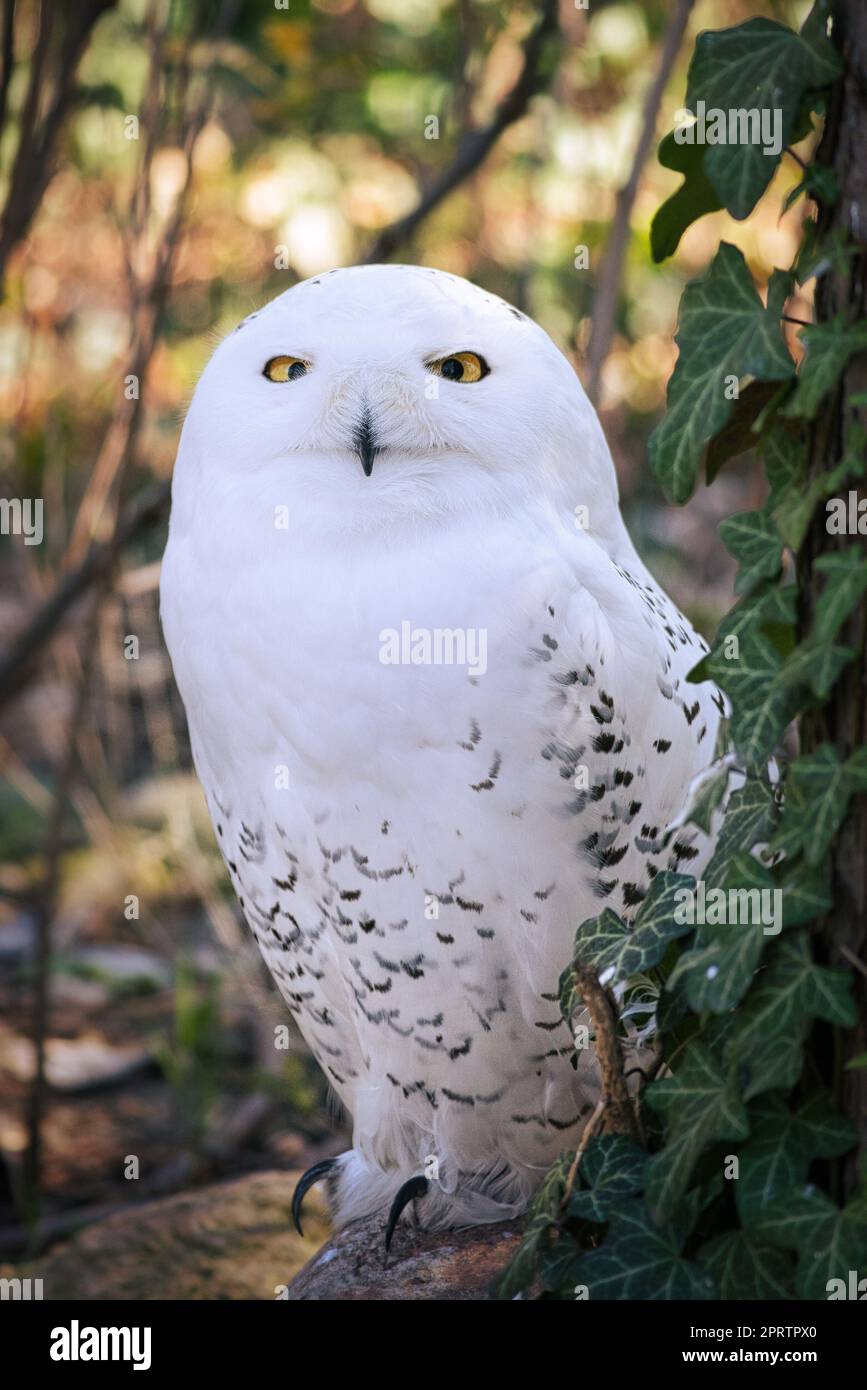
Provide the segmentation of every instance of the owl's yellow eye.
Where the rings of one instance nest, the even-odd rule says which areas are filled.
[[[490,369],[484,359],[478,354],[466,350],[426,363],[428,370],[445,379],[463,384],[477,382],[490,373]]]
[[[263,370],[263,374],[272,382],[283,383],[296,380],[306,374],[311,366],[310,362],[293,356],[281,355],[269,359]]]

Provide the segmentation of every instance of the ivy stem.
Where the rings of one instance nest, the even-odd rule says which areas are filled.
[[[840,944],[838,948],[840,952],[850,963],[855,968],[867,978],[867,967],[851,949],[845,944]]]
[[[618,1017],[615,1003],[602,984],[591,967],[580,964],[573,964],[573,977],[575,985],[589,1013],[594,1032],[597,1058],[601,1070],[602,1098],[605,1102],[605,1133],[627,1135],[640,1141],[640,1130],[624,1076],[623,1052],[617,1030]]]
[[[785,149],[785,153],[789,155],[799,166],[806,174],[808,167],[804,160],[788,145]]]
[[[586,1123],[568,1173],[561,1202],[561,1210],[565,1210],[573,1189],[578,1167],[589,1142],[604,1113],[606,1106],[606,1099],[603,1095],[598,1102],[592,1115]]]

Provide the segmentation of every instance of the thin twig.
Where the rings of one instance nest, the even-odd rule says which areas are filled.
[[[43,0],[39,13],[38,29],[19,126],[20,132],[0,223],[0,297],[2,293],[5,268],[12,250],[25,236],[54,170],[54,159],[62,127],[73,106],[76,94],[76,74],[81,57],[98,20],[118,0],[81,0],[75,5],[61,8],[52,0]],[[12,54],[10,31],[4,28],[4,43],[10,63]],[[55,22],[65,25],[58,45],[53,43]],[[3,85],[7,83],[6,55],[4,57]],[[7,10],[6,23],[11,26],[13,17]],[[46,106],[45,91],[51,92]],[[53,48],[54,56],[49,68]]]
[[[164,481],[124,510],[120,510],[121,480],[130,467],[140,421],[140,402],[144,394],[139,388],[139,399],[126,403],[115,418],[96,463],[82,503],[66,559],[71,567],[0,660],[0,708],[23,687],[71,607],[111,568],[122,549],[165,516],[170,496],[170,484]],[[154,260],[151,281],[141,292],[144,322],[139,324],[131,368],[141,384],[154,346],[157,323],[170,283],[172,266],[191,187],[194,147],[211,109],[213,86],[207,78],[201,98],[186,121],[182,144],[187,162],[185,180]],[[112,488],[116,499],[107,541],[91,540]],[[218,38],[227,30],[237,10],[236,0],[224,0],[212,37]],[[159,61],[160,47],[155,36],[152,43],[152,61]]]
[[[8,94],[14,63],[14,48],[15,0],[4,0],[2,40],[0,40],[0,60],[2,64],[0,71],[0,135],[4,130],[8,101]]]
[[[186,162],[184,179],[168,222],[164,227],[146,281],[137,283],[137,294],[131,313],[133,325],[128,372],[137,378],[138,389],[132,400],[125,400],[111,425],[80,504],[67,551],[67,564],[79,564],[100,527],[110,530],[113,517],[103,518],[112,501],[115,515],[119,506],[123,476],[129,471],[142,418],[144,395],[143,382],[154,351],[159,322],[167,297],[193,179],[193,160],[196,144],[210,112],[213,99],[213,83],[205,80],[199,101],[187,116],[181,144]],[[136,221],[147,216],[148,200],[141,201],[134,195],[132,210],[135,243],[134,268],[141,275],[141,258],[149,229]],[[162,64],[163,31],[154,17],[151,26],[151,67],[159,74]],[[144,150],[145,167],[138,184],[149,183],[149,169],[154,153],[155,139],[149,135]],[[225,0],[215,37],[222,33],[236,7]],[[148,98],[153,120],[158,118],[157,103]]]
[[[43,848],[44,870],[41,884],[34,905],[35,941],[34,964],[33,1041],[35,1053],[35,1072],[27,1097],[27,1126],[28,1140],[23,1163],[23,1187],[25,1212],[31,1220],[37,1217],[41,1181],[42,1155],[42,1125],[46,1088],[46,1055],[52,946],[51,928],[55,912],[63,851],[62,835],[72,787],[78,765],[78,737],[86,709],[95,644],[96,621],[90,627],[65,740],[65,749],[57,774],[52,803],[47,822]],[[98,608],[101,595],[98,591],[94,599],[94,609]]]
[[[563,1195],[561,1201],[561,1210],[565,1209],[572,1192],[579,1165],[590,1139],[595,1131],[605,1111],[606,1105],[604,1096],[598,1102],[582,1133],[580,1141],[568,1173]]]
[[[645,100],[641,129],[628,180],[619,193],[604,260],[597,282],[592,314],[591,333],[587,351],[587,394],[594,403],[598,400],[602,369],[610,348],[615,326],[624,261],[629,240],[631,215],[642,172],[654,138],[659,110],[666,86],[682,42],[694,0],[677,0],[663,43],[658,68]]]
[[[538,20],[523,44],[523,60],[520,72],[512,88],[499,105],[491,122],[483,128],[464,132],[455,159],[424,191],[417,204],[409,213],[383,229],[374,240],[362,262],[368,264],[386,260],[401,242],[406,240],[432,211],[453,191],[479,168],[504,131],[524,115],[531,99],[541,88],[543,79],[540,70],[540,62],[547,39],[557,31],[558,11],[557,0],[542,0]]]
[[[115,558],[122,550],[164,517],[170,498],[170,482],[162,482],[135,500],[122,515],[110,542],[93,544],[80,566],[64,576],[48,599],[43,603],[0,661],[0,708],[23,687],[47,644],[56,633],[67,613],[112,566]]]

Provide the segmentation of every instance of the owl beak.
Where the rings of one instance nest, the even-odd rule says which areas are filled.
[[[361,463],[365,476],[371,476],[374,461],[380,450],[375,442],[375,433],[371,416],[369,411],[366,407],[353,433],[353,448]]]

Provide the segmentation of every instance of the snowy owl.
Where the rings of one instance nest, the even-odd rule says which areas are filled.
[[[214,829],[243,911],[288,1008],[353,1122],[353,1149],[305,1174],[295,1198],[324,1177],[336,1225],[381,1210],[390,1231],[405,1206],[429,1229],[508,1219],[522,1211],[555,1156],[575,1140],[593,1103],[598,1074],[591,1048],[578,1061],[556,994],[577,925],[609,906],[629,919],[660,868],[699,868],[704,852],[684,833],[662,843],[691,780],[711,763],[723,703],[714,686],[684,679],[707,648],[639,560],[620,515],[614,467],[600,424],[570,364],[540,327],[513,306],[453,275],[423,268],[386,265],[337,270],[303,281],[248,317],[216,350],[196,388],[180,441],[161,591],[163,624]]]

